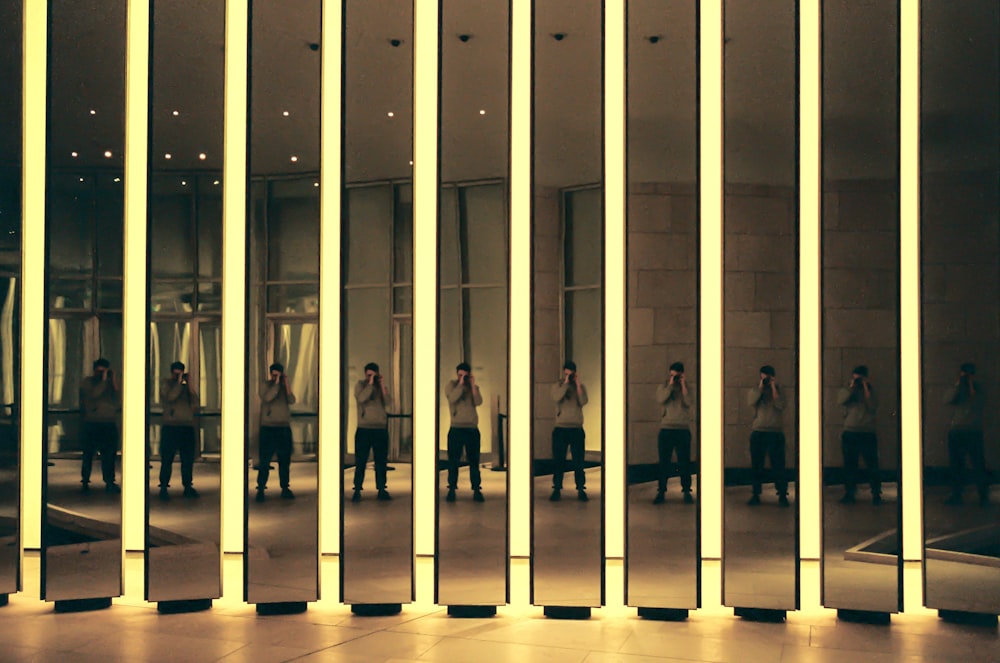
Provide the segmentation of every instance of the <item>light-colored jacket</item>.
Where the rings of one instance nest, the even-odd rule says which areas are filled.
[[[198,392],[189,383],[184,384],[170,377],[161,381],[160,388],[160,399],[163,409],[163,425],[191,426],[194,422],[194,416],[200,405]]]
[[[751,427],[753,431],[768,432],[783,432],[783,412],[785,408],[785,399],[779,387],[777,399],[772,396],[770,387],[763,391],[757,387],[752,387],[747,392],[747,401],[748,405],[755,408],[755,415]]]
[[[690,428],[692,402],[693,398],[691,386],[688,387],[688,393],[686,397],[678,383],[671,387],[664,383],[657,386],[656,395],[657,402],[661,405],[661,428],[668,429],[682,429],[686,430]]]
[[[371,384],[366,380],[360,380],[355,384],[354,393],[357,404],[357,427],[368,429],[383,429],[387,427],[387,413],[386,408],[389,398],[388,394],[383,394],[380,386]]]
[[[578,394],[575,384],[558,382],[551,387],[550,394],[556,405],[556,419],[555,428],[582,428],[584,422],[582,409],[589,401],[585,385],[580,384],[580,394]]]
[[[476,408],[484,401],[477,385],[474,389],[466,385],[459,384],[458,380],[450,380],[447,385],[445,392],[449,405],[452,428],[478,428],[478,413]]]
[[[290,406],[296,402],[294,395],[288,393],[282,384],[268,380],[261,383],[260,390],[261,405],[260,422],[261,426],[276,427],[286,426],[290,424]]]

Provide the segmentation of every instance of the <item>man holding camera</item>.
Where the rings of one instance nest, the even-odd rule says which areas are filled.
[[[783,430],[783,413],[786,403],[777,381],[775,369],[768,364],[760,368],[760,379],[758,385],[747,392],[747,402],[755,411],[750,439],[750,449],[753,493],[747,505],[759,505],[764,475],[765,455],[769,458],[780,506],[789,507],[787,493],[788,483],[785,477],[785,438]]]
[[[116,461],[119,434],[117,424],[117,416],[121,406],[121,393],[117,378],[107,359],[100,358],[93,362],[93,375],[83,380],[80,389],[80,402],[83,422],[82,433],[83,455],[81,469],[82,492],[88,493],[93,459],[95,452],[100,452],[102,475],[107,493],[117,494],[121,492],[120,486],[115,483]]]
[[[869,379],[868,367],[861,365],[853,369],[851,381],[847,388],[841,388],[838,393],[838,402],[844,409],[844,428],[842,434],[842,450],[844,462],[845,492],[839,503],[853,505],[859,471],[859,457],[863,457],[869,476],[873,504],[877,505],[882,503],[876,423],[877,400],[874,389]]]
[[[675,451],[683,494],[684,503],[690,504],[694,502],[691,492],[691,438],[690,424],[691,396],[684,372],[684,365],[680,362],[675,362],[670,367],[667,381],[657,386],[656,395],[657,402],[661,405],[661,426],[657,442],[659,464],[658,483],[658,491],[652,503],[661,505],[665,500],[665,494],[671,459]]]
[[[387,413],[386,408],[390,400],[388,389],[379,371],[379,366],[375,363],[368,363],[365,367],[365,378],[357,382],[354,389],[354,394],[357,404],[358,421],[355,436],[355,465],[353,502],[360,501],[367,464],[370,453],[374,454],[377,500],[386,501],[393,499],[386,490],[389,440],[387,428]]]
[[[172,473],[172,464],[175,456],[179,452],[181,463],[181,473],[183,488],[183,496],[187,498],[196,498],[200,495],[193,486],[193,466],[196,450],[196,434],[194,416],[200,405],[198,392],[189,384],[189,377],[182,362],[176,360],[171,366],[171,376],[161,381],[160,388],[160,399],[163,409],[163,423],[160,447],[161,466],[159,475],[160,499],[165,501],[169,499],[168,489]]]
[[[293,447],[292,434],[290,426],[290,406],[296,402],[296,398],[292,390],[289,377],[285,374],[283,364],[273,363],[269,368],[270,377],[260,385],[261,405],[257,488],[256,501],[262,503],[265,499],[265,491],[269,476],[271,458],[276,454],[278,459],[281,496],[284,500],[296,498],[289,487],[291,459]]]
[[[468,363],[462,362],[456,368],[457,379],[449,381],[446,387],[446,397],[449,404],[451,423],[447,439],[448,461],[448,485],[447,502],[455,502],[459,467],[463,451],[469,464],[471,485],[474,501],[483,503],[484,499],[481,490],[481,476],[479,464],[481,441],[481,436],[478,426],[478,414],[476,408],[484,402]]]
[[[566,459],[567,447],[571,454],[578,500],[589,501],[585,489],[585,474],[584,470],[585,436],[582,408],[588,403],[587,391],[577,372],[575,362],[565,361],[562,379],[551,388],[550,395],[556,406],[556,421],[552,436],[553,470],[553,490],[549,500],[560,501]]]
[[[952,416],[948,439],[949,462],[952,487],[952,495],[946,500],[946,504],[961,505],[965,470],[965,457],[969,456],[978,491],[980,504],[987,505],[989,501],[989,474],[986,469],[984,448],[983,415],[985,404],[985,395],[981,383],[976,380],[976,366],[970,362],[961,365],[957,381],[947,392],[944,399],[946,404],[952,407]]]

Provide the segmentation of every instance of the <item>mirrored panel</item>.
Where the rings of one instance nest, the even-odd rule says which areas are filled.
[[[724,249],[724,549],[723,562],[724,604],[739,608],[781,610],[795,609],[798,603],[797,514],[797,239],[798,202],[797,183],[797,5],[795,0],[727,0],[724,5]]]
[[[631,0],[628,4],[627,77],[627,338],[627,404],[626,603],[638,607],[692,609],[699,606],[699,571],[697,394],[699,345],[698,320],[698,89],[697,4],[688,0]]]
[[[823,447],[823,531],[822,604],[832,608],[890,613],[902,610],[902,573],[900,476],[899,219],[899,128],[898,3],[894,0],[875,0],[864,3],[826,0],[823,4],[822,79],[822,147]]]
[[[960,3],[935,0],[921,2],[921,258],[923,482],[925,605],[942,610],[1000,614],[1000,491],[997,486],[1000,467],[1000,409],[997,405],[1000,389],[1000,171],[1000,7],[991,0],[970,0]]]
[[[397,605],[413,600],[413,207],[412,172],[413,0],[347,0],[345,5],[343,67],[343,114],[342,281],[342,407],[341,438],[343,483],[341,557],[341,599],[348,604]]]
[[[247,450],[248,459],[245,573],[246,601],[259,604],[315,601],[318,597],[319,333],[320,144],[321,0],[257,0],[251,5],[250,68],[248,261]]]
[[[49,3],[46,192],[46,437],[43,457],[42,598],[59,601],[112,598],[121,593],[121,496],[120,437],[122,388],[128,387],[120,372],[122,357],[123,180],[125,63],[125,1],[89,2],[54,0]]]
[[[509,40],[510,0],[486,0],[473,4],[462,0],[441,1],[441,55],[439,240],[438,447],[437,459],[436,603],[448,605],[501,605],[507,603],[507,519],[507,429],[509,330],[508,269]]]
[[[604,263],[602,46],[603,30],[603,4],[597,0],[536,0],[533,8],[534,50],[533,54],[532,309],[533,412],[532,423],[532,604],[550,607],[595,607],[603,604],[603,306]]]
[[[200,3],[196,8],[176,0],[153,0],[152,9],[149,203],[148,207],[149,359],[147,382],[148,430],[146,564],[146,598],[152,602],[218,598],[221,590],[220,564],[221,356],[221,266],[225,15],[225,0]]]
[[[2,0],[0,4],[0,71],[5,72],[0,92],[0,285],[0,387],[2,394],[0,404],[0,604],[6,603],[6,595],[20,590],[20,390],[20,338],[22,190],[22,68],[23,3],[19,0]]]

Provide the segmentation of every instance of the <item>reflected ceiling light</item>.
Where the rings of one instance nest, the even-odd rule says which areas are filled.
[[[76,151],[72,151],[74,152],[71,152],[71,156],[74,158],[78,157],[78,153]]]
[[[480,109],[479,114],[481,115],[485,115],[486,113],[485,109]]]
[[[313,185],[315,187],[319,187],[319,183],[318,182],[314,182]]]
[[[387,114],[387,116],[391,118],[394,117],[394,112],[390,111]]]
[[[173,112],[172,110],[172,115],[176,117],[177,116],[179,116],[179,111],[175,110]]]
[[[104,153],[105,158],[110,158],[112,157],[112,153],[110,150],[106,150]]]
[[[282,112],[282,116],[287,117],[289,117],[290,114],[288,110]]]
[[[297,162],[298,161],[298,157],[293,155],[290,159],[292,163],[293,162]]]
[[[187,182],[186,180],[182,180],[181,183],[182,186],[187,186]]]
[[[119,177],[115,177],[114,180],[116,183],[121,181],[121,178]]]
[[[215,180],[214,182],[213,180],[213,185],[217,185],[216,186],[220,184],[220,182],[219,180]]]
[[[413,160],[410,160],[409,163],[410,167],[411,166],[414,164]]]
[[[90,115],[96,115],[97,112],[96,109],[91,109],[89,112]]]
[[[80,183],[84,182],[84,178],[82,177],[80,177],[79,180]]]
[[[173,156],[169,153],[166,153],[164,156],[165,159],[170,160],[172,157]]]
[[[207,157],[206,153],[199,153],[198,158],[201,160],[205,160]]]

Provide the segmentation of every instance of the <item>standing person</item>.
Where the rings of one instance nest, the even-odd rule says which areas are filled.
[[[847,388],[841,388],[838,393],[838,402],[844,409],[844,426],[842,434],[842,447],[845,481],[845,493],[840,502],[844,504],[851,504],[855,502],[855,494],[859,471],[859,457],[863,457],[869,477],[873,504],[881,504],[881,483],[879,475],[879,466],[878,443],[876,429],[876,414],[878,403],[874,388],[869,379],[869,372],[867,366],[861,365],[853,369],[851,381]]]
[[[980,504],[986,505],[989,501],[989,478],[985,462],[983,423],[983,415],[986,398],[982,384],[976,378],[976,366],[972,363],[965,363],[961,365],[958,378],[953,386],[946,392],[944,402],[952,408],[952,414],[948,439],[949,463],[952,487],[952,493],[945,503],[955,505],[962,504],[965,469],[965,456],[969,457],[977,487]]]
[[[392,499],[386,489],[389,439],[387,428],[387,406],[390,401],[387,385],[379,372],[379,366],[372,362],[365,366],[365,378],[357,382],[354,389],[354,395],[357,403],[358,421],[355,437],[355,465],[353,502],[360,501],[367,464],[370,453],[374,455],[377,500],[387,501]]]
[[[684,365],[680,362],[675,362],[670,366],[667,381],[657,386],[656,399],[661,406],[661,426],[657,442],[659,464],[658,491],[652,503],[661,505],[665,500],[665,494],[671,459],[675,451],[683,494],[683,500],[687,505],[694,502],[691,492],[691,432],[690,428],[692,395],[686,381]]]
[[[121,405],[121,393],[117,378],[107,359],[100,358],[93,362],[93,375],[83,380],[80,389],[80,401],[83,424],[82,431],[83,454],[81,469],[82,492],[88,493],[93,459],[95,452],[100,453],[102,474],[106,492],[116,494],[121,492],[121,488],[115,481],[117,452],[119,444],[119,434],[117,424],[117,418]]]
[[[755,411],[750,439],[750,448],[752,471],[752,487],[753,493],[747,505],[758,505],[761,501],[762,483],[765,476],[765,454],[769,459],[780,506],[789,507],[787,495],[788,482],[785,477],[785,436],[783,430],[783,413],[786,403],[777,381],[775,369],[769,365],[760,367],[760,379],[757,386],[749,389],[747,393],[747,402]]]
[[[269,466],[272,456],[277,455],[279,470],[279,479],[282,499],[295,499],[294,493],[289,489],[291,460],[293,445],[290,424],[290,406],[296,402],[296,398],[292,390],[289,377],[285,374],[283,364],[273,363],[269,368],[270,377],[260,385],[261,408],[259,446],[259,460],[256,501],[263,503],[270,470]]]
[[[181,474],[184,498],[199,498],[199,493],[193,486],[193,466],[196,450],[196,433],[194,416],[200,405],[198,393],[190,383],[183,362],[175,361],[171,366],[171,376],[161,381],[160,388],[160,398],[163,408],[163,423],[160,447],[161,466],[159,475],[160,499],[165,501],[169,499],[168,489],[172,473],[172,465],[175,455],[179,452],[181,463]]]
[[[478,418],[477,407],[482,404],[483,399],[468,362],[461,362],[456,368],[457,378],[448,382],[445,390],[450,412],[451,424],[447,437],[448,457],[448,490],[446,501],[455,502],[459,468],[463,450],[469,464],[471,485],[474,502],[485,502],[481,490],[481,476],[479,464],[480,457],[481,435],[478,426]]]
[[[585,436],[582,408],[588,403],[587,391],[578,373],[574,361],[565,361],[563,368],[563,378],[550,389],[550,395],[556,406],[556,421],[552,436],[552,451],[554,464],[553,477],[553,490],[549,500],[560,501],[568,447],[571,455],[578,500],[589,501],[585,489],[585,474],[584,470]]]

